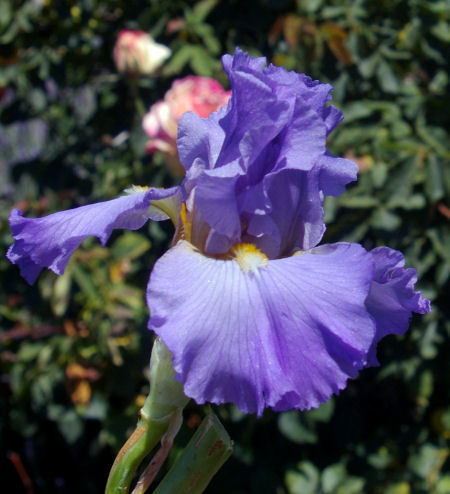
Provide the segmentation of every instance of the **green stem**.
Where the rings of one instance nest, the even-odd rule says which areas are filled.
[[[135,430],[119,452],[113,465],[108,479],[105,494],[128,493],[137,469],[143,460],[158,443],[176,417],[180,415],[182,410],[188,402],[188,398],[184,395],[182,384],[174,379],[175,375],[171,362],[171,354],[160,340],[156,339],[153,346],[150,364],[150,392],[140,412],[140,419]]]
[[[154,492],[154,494],[202,494],[212,478],[232,453],[233,444],[228,434],[216,416],[211,413],[205,418],[200,426],[172,467]]]
[[[141,419],[138,424],[135,430],[120,450],[111,469],[108,479],[105,494],[129,493],[131,483],[138,467],[150,451],[156,446],[168,427],[170,421],[158,422]]]
[[[144,104],[140,95],[139,84],[139,78],[130,78],[129,81],[129,85],[131,92],[132,97],[134,101],[137,117],[138,121],[140,122],[144,116],[146,114],[147,110]]]

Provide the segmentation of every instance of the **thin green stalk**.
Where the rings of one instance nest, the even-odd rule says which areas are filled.
[[[141,121],[145,114],[146,114],[147,110],[144,104],[140,95],[139,82],[139,78],[135,77],[129,79],[129,86],[131,91],[131,95],[133,99],[135,106],[137,118],[139,122]]]

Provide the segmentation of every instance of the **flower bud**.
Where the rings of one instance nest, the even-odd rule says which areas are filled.
[[[114,58],[118,72],[136,76],[139,75],[152,75],[171,54],[171,50],[164,45],[155,42],[152,37],[143,31],[135,30],[122,30],[119,34],[114,50]]]
[[[170,352],[161,340],[158,337],[154,342],[150,362],[150,393],[141,411],[141,415],[145,419],[149,419],[155,421],[166,421],[174,411],[183,409],[189,400],[185,395],[183,391],[183,384],[175,379],[175,372],[172,365],[172,356]]]

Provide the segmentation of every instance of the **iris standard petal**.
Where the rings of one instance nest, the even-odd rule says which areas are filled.
[[[338,196],[345,191],[345,186],[349,183],[357,180],[358,166],[352,161],[344,158],[340,158],[325,154],[320,159],[317,164],[320,168],[320,188],[325,195]]]
[[[166,219],[173,214],[173,209],[181,200],[178,187],[165,190],[153,188],[146,190],[136,187],[131,194],[107,201],[80,207],[56,213],[40,218],[24,218],[20,210],[12,209],[9,219],[15,243],[8,249],[7,258],[14,264],[18,264],[22,275],[30,284],[34,283],[42,268],[46,267],[58,274],[62,274],[69,259],[77,247],[89,236],[97,236],[104,246],[113,229],[123,228],[133,230],[140,228],[149,218],[157,220]]]
[[[424,314],[431,311],[430,301],[421,296],[420,292],[414,290],[414,286],[417,281],[417,271],[412,268],[404,269],[404,258],[401,252],[385,247],[381,247],[369,251],[375,263],[375,276],[366,305],[369,312],[376,321],[376,335],[369,354],[369,365],[378,365],[379,363],[376,357],[376,346],[379,340],[389,334],[403,334],[409,328],[409,321],[413,313]]]
[[[323,219],[324,215],[319,187],[319,180],[320,168],[314,168],[313,170],[307,171],[293,169],[285,169],[275,173],[268,174],[264,179],[261,194],[263,198],[252,195],[247,194],[242,206],[244,211],[260,211],[260,214],[248,214],[244,216],[246,227],[242,241],[254,244],[271,259],[289,256],[296,250],[307,250],[317,245],[320,241],[325,230]],[[266,210],[263,209],[264,199],[266,203]],[[256,199],[253,204],[250,199]],[[259,191],[255,187],[254,192]]]
[[[325,226],[323,222],[324,215],[319,187],[318,178],[319,169],[315,168],[309,172],[300,170],[283,170],[276,174],[266,177],[267,194],[270,199],[272,208],[271,214],[279,230],[280,238],[280,247],[276,257],[284,257],[289,255],[296,249],[307,250],[315,246],[320,242],[325,230]]]
[[[366,365],[367,355],[375,334],[374,321],[365,308],[364,302],[368,294],[373,274],[373,258],[361,247],[355,244],[341,244],[313,249],[307,253],[278,260],[260,262],[260,266],[250,261],[247,271],[235,260],[219,260],[202,255],[187,242],[181,241],[157,262],[151,275],[147,294],[150,313],[149,328],[157,333],[173,354],[173,364],[178,377],[184,384],[184,392],[198,403],[211,402],[215,403],[234,402],[242,411],[261,414],[266,407],[282,410],[293,408],[308,409],[326,401],[331,395],[344,388],[348,378],[353,377]]]
[[[232,87],[232,94],[227,106],[205,119],[191,114],[184,115],[179,122],[178,146],[180,159],[187,171],[183,185],[187,194],[195,193],[198,212],[211,229],[205,248],[208,254],[224,253],[237,241],[240,234],[257,236],[259,247],[266,246],[269,257],[284,255],[283,245],[305,249],[315,246],[320,239],[324,229],[322,206],[324,195],[337,195],[342,193],[346,184],[356,179],[357,166],[347,160],[335,158],[327,153],[326,142],[327,135],[342,118],[341,112],[329,105],[332,86],[315,81],[307,76],[270,65],[266,67],[264,58],[254,58],[236,48],[235,56],[224,56],[223,63]],[[281,196],[289,196],[293,188],[297,187],[297,209],[283,208],[282,224],[276,224],[281,215],[272,212],[277,209],[271,202],[268,190],[274,175],[290,169],[312,173],[313,169],[321,173],[314,173],[317,185],[309,189],[308,200],[300,191],[305,181],[288,183],[280,177],[278,183],[288,186],[276,192]],[[276,238],[276,231],[285,230],[288,223],[299,226],[298,233],[287,239]],[[313,210],[303,222],[297,210],[306,211],[310,206]],[[215,197],[211,190],[219,190]],[[298,242],[293,245],[294,236]]]

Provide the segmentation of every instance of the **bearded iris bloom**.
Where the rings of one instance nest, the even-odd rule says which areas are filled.
[[[224,55],[223,62],[233,90],[229,104],[204,119],[188,112],[179,120],[178,153],[187,174],[181,186],[166,190],[135,188],[121,198],[35,219],[23,218],[17,209],[11,213],[10,220],[15,242],[7,253],[10,261],[19,265],[22,275],[32,284],[43,266],[61,274],[73,250],[89,235],[98,236],[104,245],[113,228],[138,229],[148,219],[172,219],[176,227],[173,245],[154,265],[148,285],[149,326],[169,348],[176,376],[183,384],[185,394],[199,403],[234,403],[244,412],[261,414],[268,406],[277,411],[314,408],[339,391],[366,366],[377,365],[376,344],[387,334],[406,332],[412,312],[423,314],[430,311],[430,303],[413,289],[418,277],[414,269],[405,269],[402,253],[383,246],[368,252],[359,244],[345,243],[318,245],[324,233],[323,196],[341,194],[346,184],[356,179],[356,164],[328,154],[325,139],[341,120],[343,115],[329,103],[331,86],[265,63],[265,58],[252,58],[238,49],[234,56]]]

